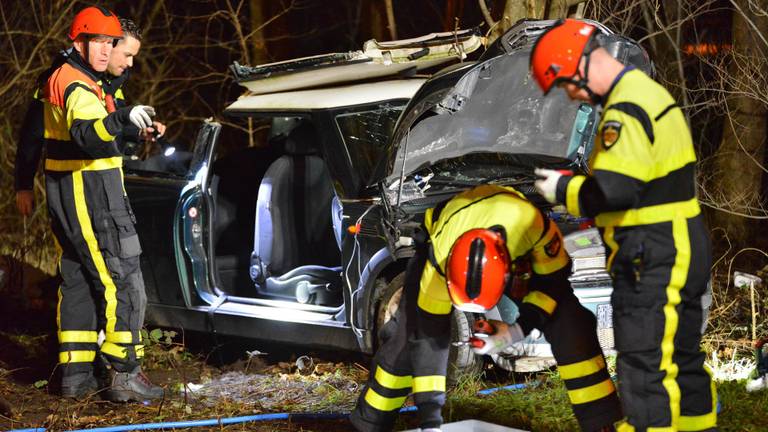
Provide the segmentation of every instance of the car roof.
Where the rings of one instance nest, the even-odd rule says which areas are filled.
[[[253,94],[262,94],[341,85],[365,81],[394,79],[412,76],[416,73],[452,62],[466,59],[467,55],[481,49],[483,40],[477,28],[453,32],[433,33],[418,38],[381,42],[374,39],[365,42],[362,50],[318,55],[259,65],[252,67],[235,62],[230,67],[237,82]]]
[[[242,113],[302,111],[337,108],[397,100],[402,99],[407,100],[411,98],[426,80],[426,78],[411,78],[323,88],[290,91],[257,95],[246,93],[240,97],[226,108],[224,112],[233,114]]]

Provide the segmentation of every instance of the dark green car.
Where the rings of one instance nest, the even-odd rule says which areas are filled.
[[[361,83],[336,82],[323,87],[285,89],[277,80],[278,92],[263,91],[261,78],[273,78],[267,69],[237,70],[244,85],[256,74],[253,88],[225,110],[224,115],[253,118],[256,123],[270,125],[263,145],[243,148],[221,140],[223,123],[208,121],[200,129],[188,165],[181,169],[149,169],[140,163],[126,167],[126,187],[138,220],[137,228],[143,245],[142,264],[149,302],[146,323],[307,346],[373,353],[376,347],[376,331],[396,308],[407,259],[413,254],[412,230],[420,224],[426,209],[465,189],[488,182],[515,186],[548,212],[569,235],[565,243],[575,261],[572,283],[583,303],[597,314],[604,348],[613,348],[609,300],[612,285],[604,269],[603,247],[594,229],[586,229],[589,221],[574,219],[549,207],[534,193],[532,168],[540,166],[585,170],[598,114],[587,105],[568,101],[563,94],[543,98],[528,75],[528,55],[533,38],[553,22],[534,21],[517,24],[478,59],[450,66],[427,79],[423,77],[374,77]],[[396,45],[377,45],[382,64],[396,64],[398,56],[431,59],[439,43],[423,38]],[[527,344],[493,359],[504,368],[519,368],[520,356],[549,357],[548,345],[534,334]],[[339,78],[347,66],[364,67],[357,57],[300,59],[303,68]],[[473,368],[479,363],[467,346],[454,348],[451,361],[461,368]],[[454,311],[454,340],[468,338],[470,316]],[[515,317],[514,303],[502,303],[488,317]],[[275,70],[284,71],[291,65],[278,64]]]

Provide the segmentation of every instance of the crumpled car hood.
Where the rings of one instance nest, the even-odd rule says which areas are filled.
[[[575,161],[589,136],[583,136],[588,122],[592,117],[592,108],[568,99],[564,92],[554,92],[545,98],[529,74],[528,63],[530,48],[492,58],[469,69],[454,85],[414,99],[401,117],[392,142],[393,148],[390,156],[385,183],[390,184],[400,177],[445,160],[475,153],[492,153],[521,156],[543,157],[561,160],[565,163]]]

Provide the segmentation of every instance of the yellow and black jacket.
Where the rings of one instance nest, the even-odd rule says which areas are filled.
[[[445,402],[446,376],[450,348],[452,304],[443,274],[450,249],[457,238],[468,230],[476,228],[493,228],[503,231],[511,260],[523,257],[531,261],[532,273],[528,286],[529,292],[518,305],[520,314],[517,321],[527,335],[534,327],[541,330],[551,345],[576,416],[583,430],[596,430],[621,418],[621,410],[615,388],[608,374],[596,333],[596,318],[579,303],[568,281],[571,265],[558,228],[538,209],[513,188],[489,185],[483,185],[461,193],[425,214],[425,228],[429,235],[429,244],[419,246],[406,271],[404,292],[397,314],[379,332],[383,343],[376,354],[367,386],[361,394],[351,420],[360,431],[390,431],[395,415],[409,393],[418,407],[422,429],[439,427],[442,422],[441,409]]]
[[[52,73],[64,64],[72,53],[74,49],[69,49],[58,54],[50,67],[38,76],[34,93],[24,117],[21,128],[17,148],[14,171],[15,181],[15,190],[32,190],[35,175],[37,171],[44,148],[44,136],[43,99],[44,87]]]
[[[458,195],[442,206],[427,210],[425,217],[425,225],[429,235],[433,258],[425,267],[421,277],[418,304],[420,309],[430,314],[443,315],[450,313],[452,306],[444,276],[445,264],[452,246],[456,239],[469,229],[477,228],[502,227],[505,233],[506,243],[511,261],[526,255],[530,257],[533,273],[530,283],[531,292],[523,299],[522,315],[518,321],[526,334],[554,312],[562,292],[570,289],[567,279],[570,269],[570,260],[563,247],[561,235],[556,225],[547,218],[521,194],[512,188],[486,185],[478,187]]]
[[[62,67],[67,62],[73,51],[71,49],[58,54],[51,67],[44,72],[38,77],[36,90],[25,115],[20,132],[15,164],[15,190],[29,190],[33,189],[33,183],[43,152],[46,140],[45,136],[44,95],[46,84],[51,75]],[[130,71],[126,71],[121,77],[112,77],[108,79],[102,79],[86,68],[84,72],[87,79],[101,85],[104,96],[105,102],[111,97],[114,103],[110,110],[109,103],[105,103],[105,109],[110,113],[127,106],[123,92],[122,87],[129,76]],[[124,146],[124,142],[130,140],[137,141],[139,130],[133,124],[127,124],[115,138],[119,150]],[[84,69],[80,61],[73,59],[71,65],[80,70]]]
[[[68,161],[100,161],[110,167],[121,166],[120,154],[114,141],[116,136],[128,121],[128,110],[124,108],[113,113],[107,113],[104,94],[99,78],[85,64],[81,56],[73,55],[60,68],[53,72],[44,89],[44,97],[45,101],[43,115],[45,126],[44,132],[46,155],[45,168],[57,171],[67,171]]]
[[[701,300],[710,278],[711,252],[709,237],[696,196],[695,177],[696,158],[690,132],[684,114],[666,90],[641,71],[627,68],[617,77],[607,97],[590,164],[591,176],[564,176],[558,181],[557,200],[566,204],[569,213],[593,217],[602,235],[608,255],[607,267],[612,276],[613,290],[611,299],[621,396],[628,422],[617,430],[708,431],[716,429],[716,394],[700,345],[704,314]]]
[[[557,189],[557,200],[565,204],[569,213],[578,216],[595,217],[596,226],[603,227],[636,226],[670,220],[672,215],[695,216],[701,212],[696,198],[694,173],[696,158],[686,120],[681,110],[666,89],[639,70],[628,68],[617,79],[607,98],[590,162],[591,176],[565,176],[560,179]]]

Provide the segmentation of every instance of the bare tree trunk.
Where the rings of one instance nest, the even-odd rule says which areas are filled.
[[[392,0],[385,0],[387,17],[388,27],[390,35],[390,40],[397,40],[397,32],[393,6]]]
[[[506,32],[511,26],[513,24],[519,20],[528,16],[527,9],[527,5],[532,2],[546,0],[506,0],[505,5],[501,19],[497,22],[495,24],[489,36],[489,44]]]
[[[253,33],[251,47],[251,62],[254,64],[260,64],[267,63],[267,46],[263,28],[265,23],[264,15],[264,2],[257,0],[250,0],[250,18],[251,30]]]
[[[443,31],[449,31],[453,30],[454,26],[454,20],[456,16],[456,0],[447,0],[445,4],[444,12],[443,17]]]
[[[250,45],[250,62],[255,65],[267,63],[267,46],[263,28],[265,24],[264,15],[264,5],[262,1],[258,0],[250,0],[250,24],[252,35],[252,41]],[[254,122],[253,118],[248,118],[247,124],[249,143],[248,147],[254,147],[256,144]]]
[[[521,19],[525,18],[538,19],[546,18],[548,19],[565,18],[568,14],[572,7],[582,3],[586,0],[506,0],[503,14],[500,20],[496,22],[489,36],[489,43],[503,34],[514,24]],[[490,16],[482,3],[480,6],[488,22]]]
[[[368,14],[363,13],[363,19],[360,20],[361,30],[361,35],[370,32],[370,37],[379,41],[387,40],[385,17],[385,11],[382,10],[382,2],[379,0],[365,0],[367,3]]]
[[[549,0],[547,6],[545,10],[545,15],[547,19],[555,19],[566,18],[572,10],[576,12],[575,6],[582,4],[585,0]]]
[[[763,207],[760,195],[762,175],[765,170],[763,165],[768,128],[766,124],[767,106],[765,100],[760,101],[760,95],[766,89],[751,89],[749,85],[755,85],[757,77],[765,77],[768,72],[765,56],[768,51],[764,37],[768,32],[768,16],[756,14],[748,0],[738,0],[733,2],[736,7],[733,20],[733,53],[729,70],[732,81],[731,95],[726,101],[726,117],[721,145],[715,156],[715,181],[720,189],[719,194],[723,202],[723,209],[714,216],[714,225],[723,227],[731,240],[739,244],[753,242],[756,226],[750,219],[732,214],[750,214],[756,209]]]

